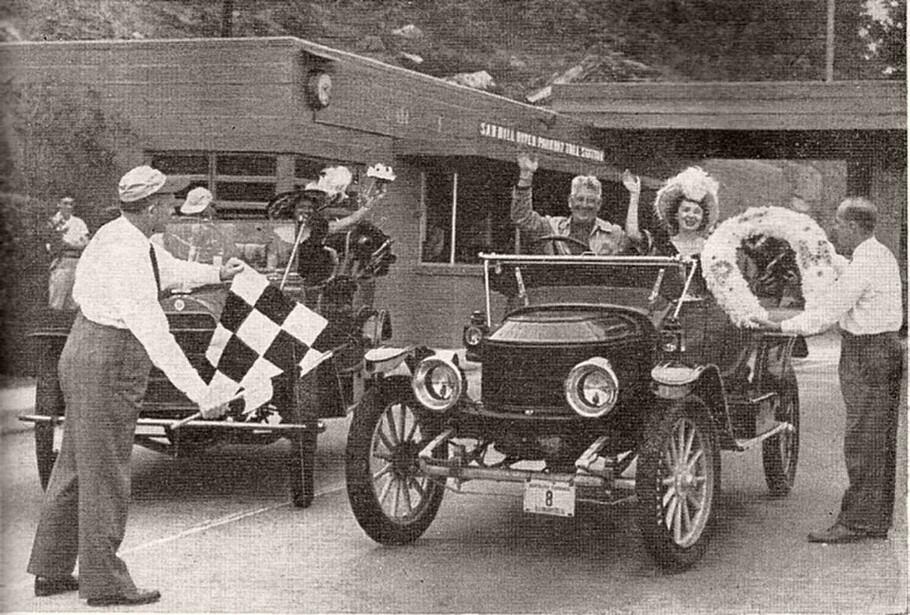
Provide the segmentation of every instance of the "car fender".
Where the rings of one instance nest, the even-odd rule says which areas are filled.
[[[387,374],[399,368],[408,358],[414,354],[414,346],[406,347],[379,347],[370,349],[364,354],[366,376],[371,377],[381,374]]]
[[[714,364],[693,366],[695,367],[667,363],[660,363],[652,369],[651,376],[654,383],[654,393],[661,398],[671,400],[680,399],[690,395],[698,396],[705,402],[720,433],[732,437],[732,426],[720,369]],[[725,439],[722,435],[722,446]]]

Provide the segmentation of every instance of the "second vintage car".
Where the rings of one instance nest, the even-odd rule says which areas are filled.
[[[465,333],[470,355],[482,361],[480,395],[469,396],[465,372],[452,353],[410,357],[410,373],[385,377],[368,392],[353,415],[346,451],[347,490],[354,515],[366,534],[381,544],[401,544],[417,539],[435,519],[446,489],[458,490],[471,479],[521,484],[525,512],[572,517],[581,501],[607,505],[634,500],[638,525],[649,553],[666,569],[685,569],[704,555],[714,522],[721,484],[721,451],[741,451],[760,445],[768,487],[775,496],[789,494],[795,478],[799,445],[799,401],[797,383],[790,359],[795,347],[805,351],[805,343],[795,337],[760,333],[734,327],[705,288],[696,263],[663,257],[542,256],[482,254],[486,299],[485,311],[475,313]],[[507,296],[508,306],[500,323],[491,319],[495,291]]]

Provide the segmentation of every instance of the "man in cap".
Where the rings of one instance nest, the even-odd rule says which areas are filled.
[[[179,208],[180,216],[178,223],[170,226],[167,232],[160,236],[153,237],[152,241],[164,246],[167,251],[175,257],[193,262],[214,263],[233,247],[222,234],[213,220],[214,215],[213,196],[209,190],[200,186],[189,191],[184,201]]]
[[[522,153],[517,158],[520,174],[517,186],[513,191],[511,214],[512,222],[522,231],[531,235],[532,239],[554,235],[568,238],[573,241],[553,241],[544,246],[547,252],[560,254],[591,252],[598,255],[615,255],[644,250],[645,246],[636,245],[621,227],[598,217],[602,203],[602,185],[595,176],[578,175],[572,180],[571,191],[568,201],[571,216],[544,216],[533,210],[532,201],[532,188],[533,176],[538,167],[538,160]],[[636,215],[641,186],[640,179],[625,170],[622,177],[623,184],[630,193],[630,210],[634,204]]]
[[[50,267],[49,286],[49,307],[55,310],[76,310],[76,306],[71,295],[76,267],[79,257],[89,240],[89,231],[84,221],[73,215],[73,198],[65,197],[59,200],[57,211],[48,223],[54,234],[54,241],[46,246],[53,256]]]
[[[77,267],[73,295],[80,308],[60,358],[58,370],[66,407],[66,423],[61,449],[51,474],[28,567],[35,580],[35,595],[46,596],[77,589],[90,606],[147,604],[159,600],[160,592],[138,590],[117,551],[124,536],[130,492],[130,457],[136,424],[151,365],[155,365],[210,419],[223,413],[227,400],[210,400],[206,384],[189,362],[169,330],[167,319],[158,301],[159,291],[178,285],[199,285],[231,279],[244,268],[241,261],[233,259],[221,267],[179,261],[150,243],[149,236],[163,229],[176,204],[173,194],[188,184],[145,165],[126,172],[118,185],[121,216],[101,227],[86,247]],[[78,558],[79,581],[71,575]]]
[[[904,357],[898,334],[904,315],[900,269],[894,254],[874,237],[878,208],[864,197],[848,197],[837,207],[831,238],[840,252],[852,255],[850,262],[814,308],[780,322],[763,319],[753,319],[762,328],[792,334],[815,335],[838,323],[841,333],[841,351],[838,371],[846,412],[846,429],[843,448],[849,482],[836,522],[829,528],[809,533],[808,541],[818,543],[842,543],[886,538],[893,521],[896,463],[897,431],[901,409],[900,398]]]
[[[213,199],[212,193],[204,187],[198,186],[189,191],[184,202],[180,208],[181,215],[188,216],[193,216],[207,219],[211,219],[214,213],[212,205]]]

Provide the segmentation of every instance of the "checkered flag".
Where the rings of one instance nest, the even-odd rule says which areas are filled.
[[[216,369],[209,384],[210,394],[217,399],[234,398],[242,389],[245,405],[244,414],[249,415],[273,397],[272,378],[289,371],[293,373],[295,364],[300,367],[300,376],[306,373],[331,356],[317,339],[328,323],[326,319],[284,295],[277,287],[270,285],[266,277],[247,267],[233,279],[222,314],[206,353],[206,358]]]

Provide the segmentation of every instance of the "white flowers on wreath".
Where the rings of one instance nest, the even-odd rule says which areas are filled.
[[[767,319],[768,313],[752,292],[737,263],[737,251],[745,240],[758,235],[762,235],[786,241],[794,251],[801,278],[802,293],[805,300],[805,309],[809,310],[819,303],[824,293],[837,279],[839,272],[836,253],[821,227],[809,216],[786,208],[766,206],[749,208],[744,212],[721,223],[707,239],[701,254],[703,272],[708,288],[735,325],[750,327],[752,318]]]

